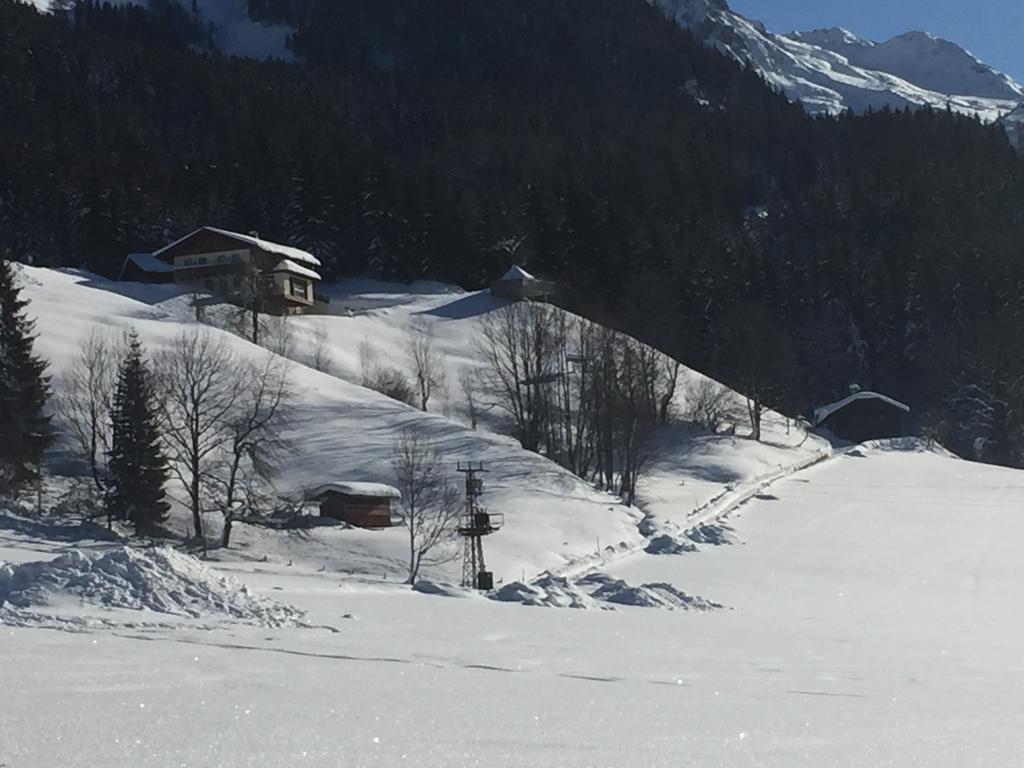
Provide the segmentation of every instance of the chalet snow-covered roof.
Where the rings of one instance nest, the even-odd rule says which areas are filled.
[[[292,261],[306,264],[316,267],[321,266],[321,262],[313,255],[300,249],[267,241],[253,235],[247,235],[209,226],[205,226],[190,233],[170,244],[156,251],[153,255],[157,256],[203,231],[212,232],[244,243],[269,253],[273,253]]]
[[[500,281],[515,281],[519,282],[536,280],[536,278],[521,267],[517,265],[513,265],[500,279]]]
[[[911,409],[908,405],[879,393],[868,391],[859,391],[839,401],[814,409],[814,425],[817,426],[834,413],[856,401],[876,399],[909,413]]]
[[[172,265],[159,259],[153,253],[135,253],[127,256],[122,267],[122,273],[129,262],[133,264],[143,271],[149,273],[157,273],[168,274],[173,273],[174,269]]]
[[[318,498],[327,493],[331,492],[349,496],[400,499],[401,495],[399,490],[386,484],[366,482],[329,482],[309,490],[306,494],[306,498],[313,499]]]
[[[306,277],[315,280],[322,280],[321,276],[313,270],[298,264],[288,259],[283,259],[270,271],[275,272],[283,272]]]

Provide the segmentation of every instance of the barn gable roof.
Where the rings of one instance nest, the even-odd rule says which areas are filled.
[[[173,266],[157,258],[154,254],[148,253],[134,253],[127,256],[122,266],[121,274],[123,275],[128,263],[132,263],[141,270],[147,273],[166,274],[173,273]]]
[[[518,265],[514,265],[499,279],[502,281],[512,281],[519,282],[535,280],[538,279]]]
[[[859,391],[839,401],[814,409],[814,425],[817,426],[834,413],[857,401],[874,399],[882,401],[894,407],[909,413],[911,409],[908,405],[880,393],[869,391]]]
[[[321,262],[313,255],[300,249],[267,241],[253,235],[247,235],[209,226],[205,226],[192,232],[164,247],[156,251],[153,255],[158,257],[163,253],[204,231],[215,233],[246,244],[266,252],[279,255],[286,259],[316,267],[321,266]]]
[[[283,259],[270,271],[274,273],[287,273],[301,276],[316,280],[322,280],[321,276],[313,270],[287,259]]]

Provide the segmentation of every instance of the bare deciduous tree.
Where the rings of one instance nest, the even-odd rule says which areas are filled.
[[[412,377],[417,388],[419,399],[420,410],[427,411],[429,401],[435,389],[443,385],[443,371],[439,355],[434,345],[434,330],[432,326],[427,326],[410,331],[406,341],[406,351],[409,357]]]
[[[731,378],[730,384],[745,394],[752,439],[761,440],[762,420],[765,410],[782,405],[779,400],[789,388],[788,384],[795,369],[792,343],[778,319],[776,311],[760,301],[751,301],[737,306],[724,324],[722,331],[724,342],[722,354],[728,355],[721,366],[722,370],[728,371]]]
[[[416,405],[416,394],[412,383],[403,372],[396,368],[379,364],[376,349],[365,339],[359,346],[359,352],[362,386],[372,389],[397,401],[410,405]]]
[[[415,431],[405,431],[397,439],[394,445],[392,463],[397,488],[401,493],[400,505],[409,538],[408,583],[414,584],[423,566],[436,566],[458,559],[458,550],[453,544],[462,507],[458,492],[445,475],[442,460],[436,445]]]
[[[283,358],[291,358],[294,344],[294,337],[290,315],[272,315],[265,318],[263,337],[263,346],[270,351]]]
[[[371,343],[365,338],[359,345],[358,349],[359,357],[361,380],[362,387],[370,387],[377,368],[377,352]]]
[[[69,431],[75,443],[88,463],[96,488],[102,492],[104,487],[100,472],[105,463],[105,457],[110,448],[110,416],[118,366],[118,352],[110,337],[101,331],[94,330],[83,339],[60,388],[56,401],[57,412]]]
[[[163,419],[163,431],[173,472],[184,486],[192,514],[195,533],[205,552],[206,546],[203,523],[204,501],[211,497],[216,479],[216,466],[222,452],[231,444],[233,419],[244,388],[235,356],[225,344],[206,330],[185,331],[157,358],[156,367]]]
[[[558,370],[552,329],[556,310],[548,305],[528,302],[518,302],[485,316],[478,355],[483,363],[481,378],[482,389],[490,404],[506,412],[513,421],[514,434],[526,450],[539,452],[544,443],[546,421],[549,409],[549,386],[562,372]]]
[[[717,433],[728,424],[733,424],[742,417],[732,392],[722,385],[710,379],[702,378],[687,390],[683,418],[712,433]]]
[[[271,480],[277,469],[277,458],[285,446],[280,434],[280,423],[289,399],[288,366],[282,358],[267,354],[261,363],[246,366],[241,377],[241,391],[230,416],[230,437],[222,480],[223,498],[220,504],[223,516],[222,547],[229,547],[232,526],[239,505],[251,510],[263,507],[266,498],[261,486]]]
[[[331,367],[331,355],[328,340],[327,328],[318,324],[314,332],[312,354],[312,364],[315,370],[327,373],[330,373]]]
[[[478,385],[476,379],[477,375],[473,368],[469,366],[463,366],[459,371],[458,380],[465,404],[466,409],[466,413],[470,421],[470,425],[473,430],[477,429],[479,417],[479,407],[477,389]]]

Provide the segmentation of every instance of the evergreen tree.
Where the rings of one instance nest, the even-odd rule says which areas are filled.
[[[45,373],[47,364],[33,353],[34,335],[33,331],[34,323],[26,317],[25,310],[28,302],[21,298],[13,261],[0,258],[0,422],[3,437],[0,441],[0,485],[25,481],[34,477],[49,439],[49,417],[43,412],[49,395],[49,380]]]
[[[165,501],[164,485],[168,477],[167,462],[160,446],[152,381],[137,334],[133,330],[127,340],[127,352],[120,366],[111,417],[112,427],[112,444],[109,466],[114,481],[108,501],[108,517],[131,521],[139,535],[153,534],[165,518],[170,505]]]

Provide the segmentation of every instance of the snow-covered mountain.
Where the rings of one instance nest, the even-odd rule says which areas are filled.
[[[910,32],[879,44],[838,28],[783,35],[769,32],[762,23],[747,18],[731,10],[725,0],[648,0],[678,23],[690,29],[700,39],[758,70],[768,82],[792,99],[801,101],[810,113],[836,114],[848,108],[859,112],[871,108],[929,106],[941,109],[949,108],[991,122],[1012,111],[1024,98],[1024,88],[1010,77],[991,68],[957,44],[920,32]]]

